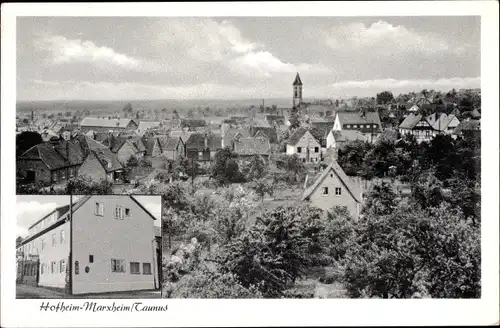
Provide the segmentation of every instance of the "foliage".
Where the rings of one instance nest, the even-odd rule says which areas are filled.
[[[239,169],[238,163],[236,160],[237,155],[230,149],[227,147],[216,152],[213,164],[211,168],[211,178],[213,178],[222,185],[228,185],[229,183],[240,182],[244,179]]]
[[[363,218],[354,227],[354,237],[349,245],[349,250],[343,261],[345,285],[350,296],[355,297],[409,298],[418,293],[425,297],[442,298],[476,298],[480,296],[480,255],[479,230],[464,222],[461,213],[443,205],[437,208],[430,208],[426,211],[417,209],[406,203],[400,203],[393,213],[383,216],[370,214]]]
[[[244,170],[244,174],[246,181],[253,181],[261,178],[266,175],[267,166],[266,168],[266,163],[262,156],[257,155],[252,157],[252,158]]]
[[[139,166],[139,162],[137,158],[135,156],[131,156],[128,160],[126,164],[127,167],[137,167]]]
[[[256,286],[266,298],[282,297],[284,291],[292,285],[296,279],[304,274],[307,267],[313,265],[322,251],[320,239],[322,228],[320,211],[312,208],[295,206],[286,208],[281,207],[263,214],[252,227],[240,236],[224,246],[217,260],[224,272],[230,272],[236,275],[239,282],[245,287]]]
[[[253,285],[248,288],[242,286],[234,275],[230,273],[222,273],[210,270],[205,268],[205,269],[196,270],[189,275],[183,277],[170,293],[169,298],[185,298],[194,299],[198,298],[221,299],[219,298],[228,299],[262,298],[262,294]]]
[[[392,187],[388,183],[381,181],[383,182],[374,183],[371,188],[371,189],[366,195],[366,201],[363,205],[363,213],[367,214],[380,215],[387,215],[391,213],[397,205],[396,200],[396,195]]]
[[[338,158],[337,160],[339,164],[343,169],[347,175],[354,176],[359,175],[364,176],[365,174],[364,160],[367,153],[372,149],[372,145],[367,142],[359,140],[354,140],[356,141],[347,142],[343,148],[338,150]]]
[[[284,181],[290,184],[299,183],[303,181],[305,177],[306,173],[306,169],[303,163],[297,154],[290,155],[284,154],[279,154],[274,161],[274,165],[270,169],[270,174],[274,182]]]
[[[377,94],[376,97],[376,103],[379,104],[386,104],[393,100],[394,98],[392,92],[388,91],[384,91],[382,92]]]
[[[20,156],[29,149],[34,146],[38,144],[43,143],[43,139],[41,135],[37,132],[31,131],[25,131],[18,134],[16,136],[16,156],[18,157]]]
[[[73,194],[88,195],[97,194],[101,195],[112,194],[112,182],[106,180],[102,180],[96,181],[88,177],[84,176],[80,176],[75,179],[69,180],[64,190],[63,189],[63,194]]]
[[[273,185],[267,179],[263,178],[261,178],[250,183],[249,187],[258,195],[262,202],[264,201],[264,198],[266,194],[272,196],[274,192]]]
[[[132,105],[129,103],[127,103],[122,110],[125,113],[131,114],[133,110]]]

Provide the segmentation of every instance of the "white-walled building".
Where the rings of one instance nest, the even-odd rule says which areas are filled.
[[[38,286],[62,288],[75,295],[80,294],[155,289],[160,287],[157,251],[160,247],[155,237],[154,216],[132,196],[91,195],[93,196],[83,196],[73,205],[71,211],[69,205],[59,207],[38,221],[29,228],[29,234],[18,248],[24,259],[37,258],[39,265],[36,277]],[[72,267],[68,266],[72,252]]]

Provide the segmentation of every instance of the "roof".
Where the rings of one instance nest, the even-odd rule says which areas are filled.
[[[457,126],[453,132],[453,134],[457,135],[463,132],[464,131],[481,131],[480,120],[476,120],[472,119],[471,120],[459,122],[461,123]]]
[[[293,83],[294,87],[296,85],[302,85],[302,82],[300,78],[299,73],[297,73],[295,79]]]
[[[303,194],[302,200],[306,200],[314,191],[321,183],[330,172],[333,171],[341,181],[349,192],[356,202],[361,203],[361,196],[360,191],[356,183],[352,179],[347,176],[336,160],[332,160],[328,167],[324,169],[322,173],[311,186],[306,189]]]
[[[410,113],[403,121],[399,126],[399,128],[409,129],[413,129],[417,124],[417,123],[421,121],[423,117],[420,114]]]
[[[146,148],[141,139],[141,138],[137,137],[123,136],[115,136],[111,135],[103,141],[103,145],[108,146],[111,150],[113,152],[118,152],[123,146],[127,142],[136,149],[137,152],[141,152],[146,151]]]
[[[137,129],[138,130],[142,132],[146,131],[148,129],[158,127],[161,125],[161,122],[155,121],[142,121],[140,122],[139,123]]]
[[[91,150],[91,153],[94,154],[99,161],[107,173],[122,169],[123,167],[119,161],[116,155],[109,149],[97,149],[95,150]]]
[[[33,225],[33,226],[47,217],[58,209],[60,208],[67,207],[67,210],[62,213],[59,217],[54,224],[51,225],[39,232],[33,235],[28,237],[22,241],[22,245],[26,244],[32,240],[40,236],[62,224],[68,220],[69,220],[69,204],[64,206],[57,208]],[[84,204],[91,198],[96,195],[86,195],[77,201],[73,206],[73,214]],[[143,210],[154,220],[157,219],[139,202],[131,195],[127,195]]]
[[[249,131],[251,136],[255,136],[259,131],[265,134],[269,140],[270,143],[277,143],[278,141],[278,137],[275,128],[271,127],[266,127],[258,126],[260,127],[253,126],[255,127],[250,127],[250,131]]]
[[[320,134],[322,137],[320,138],[326,138],[328,134],[333,127],[335,122],[333,121],[327,121],[323,122],[312,122],[311,124],[314,130],[316,130],[315,132],[315,134],[317,130],[318,137]]]
[[[145,138],[145,142],[146,152],[146,156],[151,156],[155,145],[158,139],[156,137],[152,137],[150,138]]]
[[[126,128],[131,122],[135,123],[132,119],[122,118],[118,119],[110,118],[112,119],[104,118],[87,117],[82,120],[80,126],[91,127],[106,127],[111,129],[112,128]]]
[[[207,139],[207,147],[210,149],[218,149],[222,147],[222,138],[217,134],[210,134],[194,133],[189,136],[190,137],[186,140],[185,145],[187,149],[205,149],[205,136]]]
[[[289,138],[287,143],[290,145],[296,145],[297,143],[307,131],[310,131],[306,128],[303,127],[296,129]]]
[[[197,127],[204,127],[207,125],[205,120],[193,119],[182,119],[181,122],[181,127],[188,127],[192,128]]]
[[[268,155],[270,150],[270,144],[268,140],[263,138],[240,138],[234,142],[234,151],[239,155]]]
[[[271,125],[275,123],[279,125],[281,124],[285,124],[286,121],[284,116],[280,115],[266,115],[265,118],[267,122]]]
[[[337,112],[337,116],[339,119],[341,124],[378,124],[379,128],[381,127],[380,115],[376,112],[371,112],[367,111],[365,112]]]
[[[20,159],[29,160],[40,160],[51,170],[53,170],[81,164],[85,158],[85,154],[81,147],[75,141],[58,140],[56,143],[46,142],[33,146],[20,156]]]
[[[178,137],[159,136],[157,137],[162,152],[165,151],[169,151],[176,150],[178,144],[181,139]]]
[[[427,120],[428,120],[430,124],[433,120],[434,121],[433,128],[438,131],[444,131],[448,126],[456,117],[456,116],[452,114],[448,115],[442,112],[438,119],[436,119],[437,114],[435,113],[428,116]],[[432,121],[428,119],[431,117]]]
[[[183,140],[184,144],[194,132],[188,131],[187,132],[182,130],[174,130],[169,133],[170,138],[171,137],[179,137]]]
[[[356,130],[343,130],[339,131],[333,131],[334,138],[336,142],[345,142],[359,140],[364,140],[364,137],[362,133]]]
[[[238,135],[245,138],[250,137],[250,135],[248,131],[244,129],[240,129],[230,128],[227,130],[226,130],[222,138],[224,141],[224,145],[229,145],[234,138]]]

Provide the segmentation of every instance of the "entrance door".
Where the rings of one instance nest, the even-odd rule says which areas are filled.
[[[34,182],[35,180],[35,171],[31,170],[28,170],[26,174],[26,178],[27,182]]]

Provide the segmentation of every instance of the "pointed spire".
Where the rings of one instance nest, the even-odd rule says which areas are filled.
[[[297,85],[302,85],[302,83],[298,72],[297,72],[295,80],[293,84],[294,86]]]

